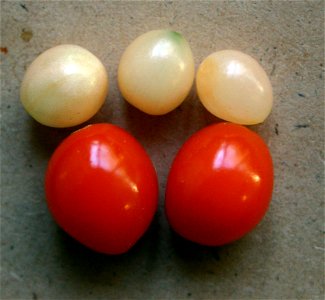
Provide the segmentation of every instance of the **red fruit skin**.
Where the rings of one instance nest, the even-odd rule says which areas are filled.
[[[151,160],[137,140],[124,130],[111,124],[94,124],[77,131],[64,140],[55,151],[49,162],[45,178],[45,190],[48,207],[55,220],[62,229],[81,243],[95,251],[107,254],[120,254],[126,252],[135,244],[148,228],[157,209],[158,197],[158,185],[157,176]]]
[[[273,167],[271,155],[265,143],[257,134],[243,126],[230,123],[219,123],[207,127],[199,131],[187,140],[178,153],[173,162],[168,178],[166,192],[165,211],[171,227],[179,234],[189,240],[203,245],[218,246],[237,240],[249,232],[261,221],[267,210],[271,201],[273,186]]]

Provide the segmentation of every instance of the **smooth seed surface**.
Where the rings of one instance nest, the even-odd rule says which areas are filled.
[[[189,45],[182,35],[176,32],[167,30],[155,30],[146,33],[135,39],[127,48],[121,58],[118,71],[118,82],[120,90],[123,96],[128,102],[144,112],[153,115],[161,115],[170,112],[182,103],[188,94],[193,84],[195,72],[193,56]]]
[[[99,110],[106,98],[108,91],[108,76],[104,66],[99,59],[87,50],[77,45],[60,45],[47,50],[37,57],[28,68],[22,82],[20,94],[22,103],[28,113],[37,121],[45,125],[53,127],[68,127],[77,125],[86,121],[90,118]]]
[[[222,50],[214,53],[208,56],[201,64],[197,72],[196,80],[197,92],[202,103],[211,113],[220,118],[235,123],[249,125],[263,122],[271,112],[273,100],[271,82],[263,69],[255,59],[241,52],[232,50]]]

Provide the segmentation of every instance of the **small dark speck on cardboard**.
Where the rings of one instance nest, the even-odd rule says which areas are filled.
[[[30,30],[23,29],[20,36],[23,41],[28,42],[32,39],[33,35],[33,32]]]
[[[279,125],[277,122],[275,125],[275,131],[276,135],[279,135],[278,127]]]
[[[7,109],[10,109],[12,107],[9,105],[7,105]]]
[[[33,300],[37,300],[38,298],[37,294],[34,292],[32,294]]]
[[[274,63],[270,74],[272,76],[274,74],[276,67],[276,66]]]
[[[318,183],[321,183],[322,181],[322,176],[320,174],[316,174],[315,177]]]
[[[26,4],[20,3],[20,7],[24,9],[24,10],[28,12],[28,8],[27,8]]]
[[[298,96],[300,97],[304,97],[306,96],[302,93],[298,93]]]
[[[191,297],[192,295],[192,293],[188,292],[187,295],[187,297]]]
[[[297,124],[296,123],[295,128],[299,129],[302,128],[307,128],[311,126],[308,124]]]
[[[0,47],[1,54],[2,53],[7,54],[8,52],[8,48],[6,47]]]

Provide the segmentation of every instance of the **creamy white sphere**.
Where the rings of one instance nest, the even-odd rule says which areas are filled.
[[[45,125],[53,127],[68,127],[80,124],[91,118],[100,108],[103,104],[107,95],[109,82],[107,73],[104,66],[98,58],[86,49],[76,45],[61,45],[48,49],[37,57],[28,68],[24,76],[21,86],[20,95],[21,101],[27,112],[37,121]]]
[[[235,123],[247,125],[257,124],[263,122],[271,112],[273,102],[272,87],[268,76],[258,62],[250,56],[239,51],[231,50],[224,50],[213,53],[203,60],[197,71],[196,80],[197,93],[202,103],[209,112],[222,119]]]
[[[183,102],[191,89],[194,80],[195,72],[194,62],[192,52],[188,43],[180,33],[168,30],[154,30],[141,35],[132,42],[127,48],[121,58],[118,70],[118,80],[119,88],[124,98],[131,104],[146,113],[153,115],[160,115],[165,114],[173,110]]]

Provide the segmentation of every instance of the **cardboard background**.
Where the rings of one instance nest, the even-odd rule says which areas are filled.
[[[255,299],[322,298],[324,291],[324,124],[324,1],[240,1],[236,2],[206,1],[127,2],[121,1],[1,1],[1,260],[1,299],[174,299],[178,298],[199,299]],[[275,170],[275,185],[272,204],[262,223],[249,235],[237,242],[220,248],[208,248],[196,246],[177,237],[170,230],[163,212],[164,189],[169,168],[173,158],[180,146],[190,135],[208,124],[219,121],[205,110],[197,98],[194,86],[187,100],[173,112],[161,117],[148,116],[127,104],[118,92],[116,76],[119,59],[125,48],[135,37],[147,31],[160,28],[171,28],[182,33],[190,43],[195,59],[196,66],[209,54],[217,50],[234,49],[243,51],[257,59],[269,75],[274,89],[274,107],[272,113],[264,123],[250,127],[265,139],[273,155]],[[48,212],[44,199],[43,178],[48,159],[59,142],[76,128],[59,130],[46,127],[35,122],[26,114],[19,101],[19,87],[26,68],[43,50],[62,43],[77,44],[86,48],[99,57],[107,68],[110,78],[110,92],[105,104],[97,115],[87,123],[110,122],[125,128],[139,140],[149,153],[156,167],[160,183],[160,207],[150,230],[127,255],[109,257],[91,252],[69,238],[55,225]]]

